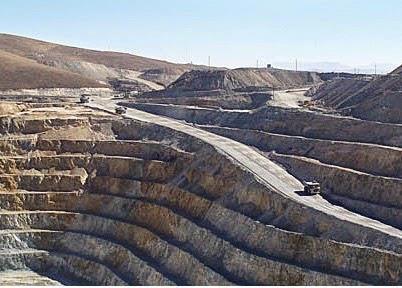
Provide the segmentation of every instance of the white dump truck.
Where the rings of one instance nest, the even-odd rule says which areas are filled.
[[[87,94],[82,94],[80,98],[80,103],[85,104],[83,103],[88,103],[90,98],[88,97],[91,95]]]
[[[127,109],[126,107],[122,107],[120,106],[115,108],[115,112],[118,114],[125,114],[127,110]]]
[[[309,195],[313,195],[320,194],[320,184],[318,182],[314,181],[303,181],[304,187],[304,193]]]

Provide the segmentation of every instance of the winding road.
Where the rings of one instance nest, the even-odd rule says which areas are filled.
[[[228,138],[209,132],[203,130],[176,120],[135,109],[128,108],[124,117],[134,119],[140,121],[152,123],[167,127],[195,137],[210,144],[249,171],[254,174],[257,179],[272,190],[281,195],[296,202],[319,211],[344,222],[348,222],[359,226],[369,230],[379,232],[385,234],[384,236],[393,238],[399,243],[402,239],[402,232],[398,229],[367,217],[352,212],[342,207],[334,205],[330,203],[319,195],[309,196],[302,196],[295,192],[303,190],[303,184],[284,169],[256,151],[252,148],[246,145]],[[99,97],[94,97],[90,103],[86,104],[89,107],[114,113],[117,105],[113,100]]]

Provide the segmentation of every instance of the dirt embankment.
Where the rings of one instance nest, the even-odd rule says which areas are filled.
[[[222,89],[229,90],[244,89],[250,87],[274,87],[278,89],[283,89],[307,86],[322,82],[317,73],[312,72],[294,71],[275,69],[267,69],[263,68],[259,69],[251,68],[238,68],[240,69],[226,70],[219,70],[211,71],[207,70],[201,71],[191,71],[183,74],[178,80],[171,84],[168,88],[173,89],[196,90],[211,90]]]
[[[302,72],[274,69],[267,69],[241,68],[232,70],[193,70],[185,73],[181,76],[164,90],[142,94],[140,98],[136,97],[136,102],[147,103],[154,103],[173,104],[204,107],[211,108],[236,109],[254,109],[266,104],[268,100],[272,100],[272,88],[279,89],[303,87],[322,82],[316,73],[306,72]],[[286,94],[285,98],[292,95]]]
[[[313,100],[319,101],[323,105],[333,108],[337,108],[344,100],[364,87],[370,82],[366,80],[354,79],[347,79],[343,78],[341,79],[336,79],[330,80],[326,82],[321,85],[316,89],[312,89],[306,94],[312,95]]]
[[[318,100],[322,105],[336,109],[345,114],[351,115],[355,117],[367,120],[402,124],[402,103],[400,100],[402,96],[402,76],[394,73],[378,77],[373,80],[351,79],[342,79],[332,80],[324,83],[316,90],[312,90],[308,93],[313,96],[313,99]]]
[[[189,69],[182,67],[184,68],[167,68],[149,69],[144,71],[139,77],[139,78],[156,83],[165,87],[177,80],[182,74],[188,71],[189,71]]]
[[[390,73],[391,74],[397,74],[402,75],[402,65],[400,66]]]

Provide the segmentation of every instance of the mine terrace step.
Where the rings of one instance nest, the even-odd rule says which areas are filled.
[[[4,139],[0,139],[0,147],[5,147],[4,152],[0,152],[0,154],[5,156],[20,155],[25,155],[29,152],[39,153],[63,154],[75,154],[79,155],[98,154],[108,156],[121,156],[137,158],[148,160],[157,160],[169,162],[179,158],[187,161],[192,159],[193,153],[187,152],[179,149],[156,141],[134,140],[53,140],[42,139],[38,140],[36,136],[30,137],[16,137]]]
[[[318,281],[325,281],[322,283],[327,283],[327,281],[335,281],[337,282],[346,284],[347,283],[360,283],[355,281],[354,281],[337,277],[318,273],[311,271],[311,272],[303,270],[300,270],[300,269],[296,267],[292,268],[294,266],[288,266],[290,267],[286,268],[291,270],[295,269],[304,274],[309,278],[312,277],[318,277],[322,278]],[[284,265],[279,263],[275,264],[275,262],[271,262],[270,264],[266,263],[263,266],[267,265],[266,269],[273,269],[272,273],[280,273],[278,270],[277,272],[275,266],[279,266],[276,268],[280,269],[278,268]],[[257,279],[267,279],[264,281],[280,281],[277,275],[272,275],[266,277],[260,278],[262,277],[257,277]],[[228,268],[237,270],[234,267],[230,268]],[[296,271],[292,271],[291,273],[296,273]],[[251,260],[251,263],[256,262]],[[270,279],[277,279],[275,280],[268,280]],[[240,265],[244,265],[242,264],[237,264]],[[254,265],[256,264],[258,263],[254,263]],[[233,273],[235,273],[234,270]],[[269,283],[271,282],[266,282]]]
[[[159,142],[154,141],[136,140],[101,140],[97,141],[81,140],[39,140],[36,144],[37,149],[42,150],[52,150],[58,153],[81,153],[84,151],[91,154],[100,154],[114,156],[120,156],[135,157],[147,160],[152,160],[171,161],[178,158],[191,159],[192,153],[187,152]]]
[[[81,194],[84,193],[82,190],[74,191],[31,191],[18,189],[12,190],[6,190],[0,189],[0,197],[17,196],[36,196],[41,197],[51,195],[61,195],[73,197]]]
[[[351,211],[379,221],[383,223],[394,227],[402,230],[402,209],[395,208],[391,207],[386,207],[368,202],[365,201],[352,199],[334,194],[326,194],[324,196],[327,200],[335,205],[341,206]]]
[[[325,114],[292,108],[287,108],[268,106],[260,109],[248,111],[221,111],[217,109],[196,108],[177,105],[149,104],[130,103],[125,106],[127,106],[141,110],[150,113],[165,116],[179,120],[183,120],[197,124],[206,125],[211,125],[260,130],[281,134],[284,134],[331,140],[352,141],[402,147],[401,137],[402,133],[402,125],[376,122],[347,117]],[[103,107],[107,106],[102,103]]]
[[[225,241],[222,242],[222,240],[218,238],[209,232],[207,233],[209,237],[208,241],[212,241],[213,242],[218,241],[218,243],[222,243],[226,244],[224,245],[226,253],[228,253],[234,257],[235,257],[235,255],[239,256],[240,258],[247,262],[250,261],[250,265],[257,265],[257,263],[259,263],[265,267],[266,265],[266,269],[275,269],[284,266],[283,268],[287,267],[286,270],[289,269],[291,270],[294,272],[289,272],[290,273],[296,272],[292,269],[293,265],[288,266],[289,264],[282,263],[278,263],[274,261],[258,257],[247,253],[243,251],[239,251],[233,255],[232,255],[230,251],[234,252],[237,249]],[[133,210],[134,213],[134,211],[138,211],[138,212],[139,214],[135,216],[134,215],[130,216],[130,219],[133,218],[133,222],[136,218],[135,222],[139,221],[140,225],[144,225],[148,226],[154,230],[158,231],[158,234],[163,233],[161,234],[168,238],[174,237],[173,238],[180,242],[184,241],[185,237],[187,240],[185,241],[189,241],[192,243],[191,247],[198,247],[200,243],[196,242],[202,239],[195,240],[197,239],[193,237],[188,237],[191,235],[182,235],[184,238],[180,239],[183,237],[176,238],[180,235],[179,231],[174,232],[173,230],[172,232],[173,234],[170,233],[166,234],[166,229],[161,229],[161,227],[159,227],[159,228],[154,225],[149,226],[146,222],[142,222],[144,221],[143,217],[153,217],[153,215],[156,211],[152,212],[147,216],[148,213],[144,214],[142,214],[146,211],[144,209],[147,209],[148,212],[150,207],[155,205],[146,205],[143,207],[138,207],[138,209]],[[191,253],[195,253],[199,257],[210,264],[213,263],[211,259],[209,259],[209,256],[203,254],[205,253],[203,252],[193,248],[191,248]],[[189,228],[188,229],[191,227],[195,228],[197,226],[187,220],[184,219],[180,220],[181,216],[175,215],[180,218],[176,219],[176,223],[180,223],[180,226],[184,225],[186,222]],[[267,283],[268,279],[264,280],[262,280],[266,278],[261,278],[261,276],[259,276],[253,280],[249,280],[252,281],[249,283],[254,283],[256,281],[255,283],[261,283],[259,281],[263,281],[262,283]],[[235,272],[231,270],[235,268],[233,267],[229,267],[229,266],[224,269],[229,269],[230,272],[233,276]],[[171,220],[170,218],[174,217],[174,213],[170,212],[169,213],[169,217],[167,217]],[[193,232],[198,235],[198,234],[202,235],[206,233],[201,233],[201,231],[197,232]],[[295,267],[296,271],[297,270],[301,269]],[[165,208],[161,208],[162,210],[166,210]],[[137,210],[139,209],[145,211],[139,211]],[[218,251],[214,251],[214,252],[214,253],[218,253]],[[307,277],[313,277],[313,275],[311,275]],[[167,226],[171,226],[167,223],[166,224]],[[315,272],[311,272],[312,274],[317,273]],[[279,275],[274,276],[279,278]],[[341,282],[343,280],[337,279]],[[179,230],[183,230],[180,228],[178,227]],[[321,279],[325,282],[326,280]],[[209,251],[212,253],[213,251]],[[331,277],[333,276],[329,276],[327,277]],[[104,204],[107,206],[109,205]],[[160,212],[163,213],[163,211]],[[205,238],[204,241],[206,240]],[[251,257],[250,259],[248,258]]]
[[[368,173],[381,176],[402,178],[402,166],[399,165],[402,158],[402,148],[363,143],[330,140],[326,140],[281,134],[278,134],[255,130],[203,125],[201,128],[211,132],[255,147],[265,152],[273,151],[282,154],[309,157],[328,164],[341,166]],[[349,155],[354,154],[353,160]]]
[[[96,171],[96,175],[109,175],[115,177],[133,179],[141,179],[150,181],[165,182],[172,178],[184,168],[184,164],[180,161],[174,162],[166,162],[155,160],[145,160],[128,157],[114,156],[101,156],[95,155],[93,156],[51,156],[27,158],[11,158],[0,160],[0,166],[4,167],[2,172],[5,174],[0,174],[0,183],[8,181],[9,187],[11,186],[10,182],[14,179],[14,183],[18,182],[31,181],[39,183],[44,180],[56,182],[67,181],[68,176],[73,182],[75,177],[80,177],[82,186],[84,184],[87,177],[92,171]],[[26,190],[35,190],[37,189],[27,187]],[[55,170],[56,167],[62,170]],[[51,186],[46,189],[52,189]]]
[[[67,214],[53,214],[53,212],[39,214],[40,218],[31,219],[30,225],[39,227],[43,225],[47,227],[67,229],[79,233],[89,234],[106,239],[113,239],[120,243],[132,247],[136,247],[135,250],[147,255],[149,259],[153,259],[152,263],[156,262],[158,266],[163,268],[162,270],[167,272],[171,275],[177,275],[178,279],[182,279],[177,283],[191,283],[199,285],[209,285],[214,284],[227,285],[231,283],[204,265],[187,253],[176,247],[162,240],[144,228],[109,218],[87,214],[75,214],[76,220],[72,222]],[[20,216],[32,217],[35,214],[21,212]],[[168,264],[175,259],[175,265]],[[125,234],[120,232],[125,230]],[[199,275],[204,275],[200,279]],[[167,258],[166,259],[166,255],[171,255]],[[149,242],[153,243],[151,247]],[[16,233],[20,232],[15,230]],[[20,220],[25,221],[21,218]]]
[[[197,218],[202,217],[208,210],[211,204],[205,199],[203,199],[174,187],[156,183],[144,183],[133,181],[136,183],[127,183],[120,179],[114,178],[110,180],[122,181],[128,186],[130,191],[126,193],[122,192],[122,196],[138,197],[141,199],[145,197],[150,200],[159,203],[170,206],[175,209],[185,209],[185,213]],[[71,197],[69,193],[65,193],[55,192],[51,194],[44,192],[37,194],[37,192],[23,192],[24,198],[21,195],[10,192],[2,196],[0,193],[0,198],[2,201],[2,208],[18,207],[20,209],[45,209],[47,208],[64,209],[74,202],[79,203],[85,203],[92,199],[100,198],[111,199],[109,195],[95,194],[86,195],[79,192],[78,193],[72,192],[75,197]],[[183,205],[173,199],[177,199],[187,202],[202,206],[192,208],[191,206]],[[118,196],[119,191],[110,190],[110,193]],[[221,207],[222,213],[227,214],[229,210]],[[172,201],[163,200],[159,202],[158,197],[170,199]],[[238,213],[231,212],[236,219]],[[115,189],[120,186],[115,183],[113,186]],[[107,183],[102,181],[98,184],[103,187],[102,183]],[[109,192],[106,190],[100,192],[107,193]],[[268,229],[270,226],[264,226]],[[204,206],[204,212],[202,208]]]
[[[263,255],[272,255],[279,258],[288,259],[306,265],[310,263],[326,263],[325,269],[326,271],[334,269],[332,261],[336,258],[345,257],[343,253],[331,251],[342,251],[349,250],[349,253],[362,253],[362,251],[352,244],[341,243],[329,240],[296,233],[276,228],[270,225],[265,225],[233,210],[228,209],[170,184],[148,183],[105,177],[97,177],[91,190],[105,194],[109,193],[114,195],[145,200],[169,207],[175,211],[179,211],[200,225],[208,228],[220,235],[225,235],[242,246]],[[330,249],[324,257],[315,255],[313,251],[304,251],[294,248],[291,243],[296,243],[301,241],[302,238],[305,246],[318,246],[322,249]],[[276,243],[290,243],[288,249],[282,244],[278,248]],[[263,237],[266,242],[256,241],[257,237]],[[361,267],[360,265],[356,269],[357,272]],[[315,267],[319,264],[311,264]],[[272,246],[277,247],[272,250]],[[377,254],[377,261],[379,257]]]
[[[169,280],[134,254],[126,247],[107,239],[102,238],[89,234],[65,231],[44,231],[39,230],[35,232],[25,232],[17,231],[14,233],[0,235],[4,244],[3,250],[10,246],[13,249],[26,246],[37,249],[49,251],[51,253],[59,253],[75,255],[83,258],[92,260],[101,264],[110,269],[131,285],[171,285],[175,283]],[[92,249],[95,242],[99,249]],[[119,258],[123,258],[127,261],[122,262]]]
[[[0,182],[3,190],[11,190],[18,189],[22,190],[45,191],[51,190],[58,191],[75,191],[79,190],[83,188],[88,174],[74,175],[70,175],[71,171],[58,171],[58,173],[49,173],[45,174],[39,173],[27,173],[22,170],[22,173],[14,174],[0,174]]]
[[[80,201],[80,198],[84,192],[82,191],[73,191],[69,192],[61,191],[31,191],[17,190],[15,191],[0,191],[0,210],[10,211],[29,210],[46,210],[48,209],[63,210],[66,204],[65,203],[76,201]]]
[[[31,134],[44,132],[48,130],[56,127],[67,126],[74,126],[86,124],[89,125],[89,119],[84,117],[64,118],[57,117],[41,118],[33,118],[29,119],[28,117],[10,118],[8,115],[7,117],[0,117],[0,134],[9,133],[14,133]]]
[[[286,167],[288,171],[300,179],[315,179],[321,183],[326,193],[331,193],[357,200],[361,200],[381,205],[398,208],[402,208],[402,194],[399,192],[402,191],[402,179],[372,175],[348,168],[322,163],[319,161],[305,157],[290,155],[285,155],[277,153],[268,153],[268,157]]]
[[[33,271],[24,271],[18,270],[16,271],[12,271],[0,272],[0,286],[14,286],[18,285],[25,286],[54,286],[62,285],[62,281],[57,281],[48,276],[39,274]],[[70,282],[67,284],[75,284],[77,285],[78,283]]]

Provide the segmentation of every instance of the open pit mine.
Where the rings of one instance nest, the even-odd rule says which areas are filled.
[[[136,66],[137,56],[113,63],[108,60],[129,55],[98,58],[83,49],[71,52],[72,47],[48,47],[41,41],[41,61],[24,58],[25,53],[35,56],[37,52],[19,50],[14,36],[0,34],[0,50],[19,52],[17,57],[6,51],[3,56],[29,70],[38,69],[47,89],[38,89],[29,78],[18,90],[14,71],[9,71],[0,84],[0,122],[0,285],[334,285],[402,285],[402,150],[401,67],[388,75],[378,76],[333,78],[319,73],[281,70],[273,68],[211,69],[141,59],[141,66]],[[107,75],[115,77],[109,85],[104,81]],[[51,77],[63,76],[59,83]],[[35,47],[32,38],[30,44],[21,47]],[[92,74],[85,74],[89,66]]]

